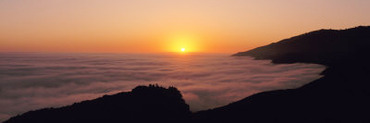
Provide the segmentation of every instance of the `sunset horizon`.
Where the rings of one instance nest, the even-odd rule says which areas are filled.
[[[370,123],[370,118],[366,112],[370,112],[370,49],[370,0],[181,0],[0,0],[0,123],[220,123]]]

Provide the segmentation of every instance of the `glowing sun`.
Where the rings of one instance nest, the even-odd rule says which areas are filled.
[[[173,36],[169,36],[166,40],[165,38],[166,43],[163,44],[165,44],[164,47],[166,47],[166,51],[169,52],[175,52],[183,54],[197,52],[201,51],[200,50],[199,43],[201,43],[201,39],[198,38],[198,36],[188,35],[171,35]]]

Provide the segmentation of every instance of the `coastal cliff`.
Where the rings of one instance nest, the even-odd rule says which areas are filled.
[[[267,123],[335,123],[343,122],[360,123],[370,122],[369,112],[370,108],[370,78],[369,52],[370,44],[370,27],[359,26],[359,27],[343,30],[320,30],[308,33],[287,39],[248,51],[235,54],[232,56],[251,56],[257,59],[270,59],[274,63],[313,63],[326,65],[327,69],[322,73],[323,77],[308,84],[296,89],[280,90],[259,93],[225,106],[205,111],[197,112],[194,117],[195,121],[200,122],[232,122]]]

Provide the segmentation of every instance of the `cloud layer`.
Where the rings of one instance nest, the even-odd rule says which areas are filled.
[[[11,54],[7,54],[0,54],[0,121],[5,120],[11,116],[31,110],[47,107],[55,107],[67,105],[80,101],[99,97],[105,94],[111,94],[123,91],[129,91],[137,85],[146,85],[156,83],[165,86],[175,86],[181,91],[186,101],[190,106],[193,111],[212,108],[233,102],[258,92],[269,90],[295,88],[307,83],[320,77],[319,73],[326,67],[313,64],[290,64],[276,65],[272,64],[267,60],[254,60],[249,57],[232,57],[225,55],[197,54],[179,55],[172,54],[158,55],[109,54]]]

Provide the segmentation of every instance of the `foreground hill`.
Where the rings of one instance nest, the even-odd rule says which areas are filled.
[[[178,123],[186,122],[190,115],[189,107],[182,98],[182,96],[176,88],[171,87],[167,89],[165,88],[152,85],[148,87],[144,86],[138,86],[130,92],[125,92],[103,97],[96,99],[73,104],[73,105],[60,108],[50,108],[33,111],[28,112],[10,119],[3,123],[121,123],[125,122],[130,123],[158,122],[165,123]]]
[[[296,63],[298,62],[323,64],[329,67],[322,73],[324,77],[314,81],[297,89],[281,90],[259,93],[223,107],[199,112],[194,115],[194,121],[201,122],[211,122],[215,123],[232,122],[265,123],[366,123],[370,123],[370,67],[369,63],[370,33],[370,27],[359,27],[345,30],[321,30],[308,33],[265,46],[248,51],[235,54],[234,56],[251,56],[257,59],[270,59],[275,63]]]

